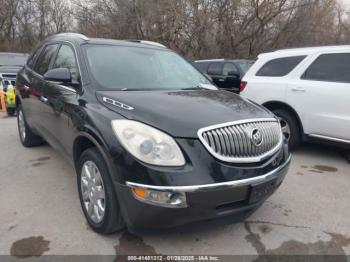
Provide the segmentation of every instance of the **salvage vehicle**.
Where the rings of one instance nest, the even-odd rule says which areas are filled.
[[[241,95],[262,105],[275,113],[280,120],[283,132],[289,141],[290,148],[296,148],[304,141],[319,142],[349,148],[350,144],[350,105],[349,101],[350,93],[350,62],[350,46],[326,46],[322,47],[315,47],[286,49],[260,55],[257,61],[243,78],[241,88]]]
[[[10,81],[10,82],[14,87],[15,85],[16,75],[19,70],[23,67],[27,60],[29,55],[24,53],[12,53],[0,52],[0,83],[4,80]],[[0,85],[0,89],[2,89],[1,84]]]
[[[232,222],[243,219],[259,207],[281,184],[287,172],[291,158],[286,141],[282,134],[278,119],[269,111],[230,92],[218,90],[186,60],[161,44],[147,41],[126,41],[88,38],[80,34],[66,33],[52,36],[39,45],[18,75],[17,90],[18,129],[21,142],[25,147],[40,145],[45,140],[64,155],[74,165],[77,175],[77,184],[82,209],[89,224],[95,232],[106,234],[127,228],[131,231],[164,230],[201,221],[220,221],[222,217]]]
[[[15,88],[14,90],[15,85],[17,72],[21,69],[26,62],[29,55],[24,53],[10,53],[0,52],[0,92],[4,97],[4,105],[6,109],[2,108],[2,103],[0,103],[0,108],[5,111],[10,115],[15,115]]]
[[[254,62],[252,60],[236,59],[211,59],[209,60],[196,60],[193,64],[196,68],[204,74],[206,74],[210,76],[215,85],[221,89],[229,91],[236,93],[239,93],[241,80],[249,68]]]

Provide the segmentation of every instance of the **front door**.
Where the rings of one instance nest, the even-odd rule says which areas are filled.
[[[61,68],[67,68],[70,70],[72,78],[71,83],[64,84],[50,81],[45,81],[45,87],[43,91],[46,102],[44,103],[43,110],[45,121],[45,129],[47,129],[50,134],[52,141],[61,152],[68,154],[71,152],[71,145],[69,129],[72,108],[77,104],[78,96],[76,89],[73,86],[73,82],[76,87],[79,80],[78,68],[74,51],[70,45],[66,44],[62,44],[59,49],[50,69]]]

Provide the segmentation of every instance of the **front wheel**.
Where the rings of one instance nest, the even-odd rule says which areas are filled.
[[[273,110],[273,112],[278,118],[279,119],[283,135],[285,136],[288,141],[289,146],[292,150],[296,148],[300,145],[301,141],[301,132],[298,124],[297,121],[293,115],[287,111],[283,109],[276,109],[278,110]]]
[[[95,232],[103,234],[110,234],[123,229],[125,225],[120,209],[116,194],[109,174],[107,166],[102,156],[96,148],[91,148],[83,152],[78,163],[77,177],[79,197],[84,214],[90,226]]]

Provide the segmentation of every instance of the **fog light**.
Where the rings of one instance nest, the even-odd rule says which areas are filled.
[[[172,208],[182,208],[187,207],[186,196],[186,194],[181,192],[176,192],[160,191],[152,190],[141,188],[133,187],[132,190],[134,197],[139,200],[143,202],[159,206],[167,207]]]

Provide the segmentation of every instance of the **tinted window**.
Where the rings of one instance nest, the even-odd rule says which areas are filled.
[[[208,72],[209,75],[221,75],[222,73],[222,63],[218,62],[214,62],[216,63],[212,63],[209,65]]]
[[[73,82],[78,80],[78,70],[74,52],[72,48],[67,45],[62,45],[59,50],[52,68],[68,68],[71,73]]]
[[[175,53],[168,50],[121,46],[93,45],[87,45],[86,49],[89,67],[95,80],[100,84],[102,89],[117,90],[166,90],[193,89],[200,89],[202,85],[210,85],[210,82],[188,62],[180,56]]]
[[[223,67],[223,75],[226,76],[236,74],[240,75],[239,74],[239,72],[236,66],[232,63],[225,63]]]
[[[280,58],[271,60],[265,64],[264,65],[256,74],[256,76],[260,76],[279,77],[284,76],[290,73],[306,56],[296,56],[292,57]]]
[[[199,62],[198,63],[194,63],[194,66],[200,71],[204,73],[206,73],[207,65],[209,64],[205,63]]]
[[[36,63],[35,67],[35,71],[41,75],[44,75],[48,70],[50,63],[51,59],[52,61],[53,56],[55,53],[58,46],[57,44],[52,44],[54,45],[50,45],[46,46],[44,50],[41,54],[39,58]]]
[[[328,54],[320,55],[310,66],[306,71],[302,77],[304,79],[322,81],[341,82],[350,83],[350,53],[338,53],[336,54]]]

